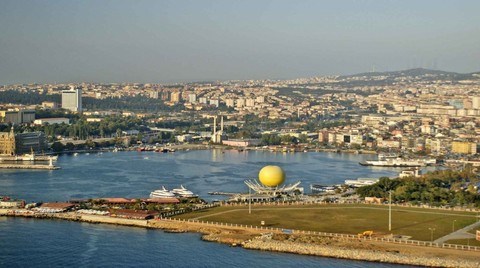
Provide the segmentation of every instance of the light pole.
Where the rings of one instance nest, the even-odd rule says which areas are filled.
[[[248,186],[249,190],[249,214],[251,214],[251,188],[249,187]]]
[[[452,232],[456,231],[455,230],[455,224],[456,220],[453,220],[452,225]]]
[[[433,233],[435,230],[435,228],[428,228],[431,232],[431,240],[433,243]]]
[[[392,192],[390,189],[389,194],[389,231],[391,231],[392,227],[392,209],[391,211],[392,205],[392,199],[391,194],[392,196]]]

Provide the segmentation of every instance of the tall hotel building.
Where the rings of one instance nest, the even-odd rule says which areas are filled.
[[[82,102],[81,89],[77,88],[76,90],[74,86],[73,87],[72,85],[70,90],[63,90],[62,93],[62,108],[65,109],[69,110],[73,112],[81,112],[82,110]]]

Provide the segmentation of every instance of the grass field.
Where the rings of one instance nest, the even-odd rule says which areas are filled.
[[[480,241],[478,241],[473,238],[471,239],[462,239],[448,240],[446,243],[452,244],[467,245],[480,247]]]
[[[186,218],[210,221],[254,225],[260,226],[261,221],[265,221],[265,226],[292,229],[353,234],[369,230],[379,233],[412,236],[412,239],[430,241],[431,235],[429,228],[434,228],[433,239],[441,237],[451,232],[454,224],[456,230],[476,222],[476,213],[450,211],[414,208],[392,207],[392,231],[388,232],[388,206],[352,205],[305,205],[303,206],[254,206],[250,215],[247,206],[219,207],[192,213],[177,216],[177,218]]]

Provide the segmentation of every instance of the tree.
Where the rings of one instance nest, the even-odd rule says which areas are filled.
[[[61,152],[63,151],[65,147],[64,146],[61,142],[54,142],[51,147],[54,152]]]

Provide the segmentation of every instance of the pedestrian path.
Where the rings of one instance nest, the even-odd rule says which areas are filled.
[[[470,230],[480,227],[480,221],[478,221],[474,223],[463,228],[453,232],[445,236],[439,238],[432,242],[441,244],[444,243],[449,240],[458,239],[467,239],[471,238],[475,239],[475,234],[469,233],[467,232]]]

